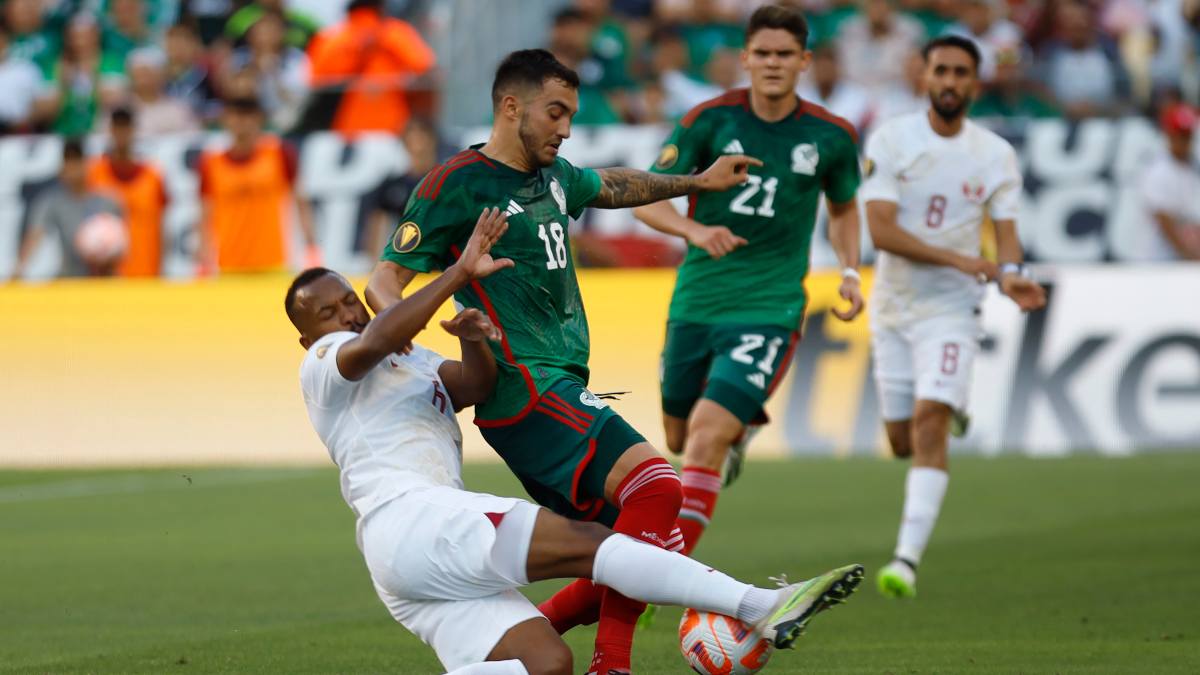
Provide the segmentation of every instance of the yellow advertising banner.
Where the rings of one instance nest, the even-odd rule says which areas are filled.
[[[0,286],[0,310],[7,327],[0,335],[0,420],[0,467],[220,464],[317,464],[329,461],[306,418],[297,378],[302,351],[281,307],[288,278],[274,275],[182,283],[155,281],[61,281],[40,286]],[[658,386],[658,361],[674,274],[671,270],[589,270],[579,273],[592,334],[592,390],[631,392],[613,406],[649,439],[662,447]],[[808,429],[845,443],[852,432],[847,411],[856,408],[867,365],[867,322],[861,318],[849,325],[828,320],[823,329],[848,347],[821,360],[813,372],[815,399]],[[836,299],[837,277],[818,274],[808,280],[813,310],[822,311]],[[462,415],[466,455],[475,460],[495,457],[475,431],[468,411]],[[783,453],[782,424],[775,423],[755,441],[755,452],[764,455]],[[418,341],[451,356],[458,345],[433,323]],[[771,404],[772,418],[782,420],[791,385],[785,380]],[[447,304],[440,312],[448,317],[453,309]]]

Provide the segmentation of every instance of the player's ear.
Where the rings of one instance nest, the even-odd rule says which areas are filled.
[[[507,94],[501,99],[500,110],[500,114],[510,120],[515,121],[520,118],[521,108],[521,102],[517,96],[513,94]]]
[[[312,346],[312,341],[302,334],[299,339],[300,344],[306,351]]]
[[[802,73],[808,71],[812,63],[813,57],[813,51],[806,49],[802,49],[800,57],[800,69]]]

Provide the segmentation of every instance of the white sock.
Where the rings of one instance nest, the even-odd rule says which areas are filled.
[[[633,539],[625,535],[616,534],[603,541],[595,555],[592,579],[597,583],[614,589],[624,596],[648,603],[689,607],[737,617],[739,607],[751,586],[683,555],[665,550]]]
[[[766,617],[779,599],[780,590],[763,589],[751,586],[746,592],[740,603],[735,617],[743,622],[754,624]]]
[[[529,675],[528,671],[519,659],[500,661],[490,661],[470,664],[449,672],[445,675]]]
[[[908,472],[906,482],[906,493],[895,556],[914,564],[919,563],[937,520],[948,483],[948,473],[944,470],[928,467],[911,467]]]

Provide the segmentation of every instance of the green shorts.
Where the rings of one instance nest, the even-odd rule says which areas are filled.
[[[542,395],[531,411],[517,422],[502,426],[479,426],[482,436],[512,470],[533,500],[558,514],[577,520],[594,520],[611,526],[619,510],[604,499],[605,482],[615,463],[629,448],[646,440],[604,402],[576,381],[564,379],[552,384]]]
[[[662,409],[668,415],[686,419],[700,397],[712,400],[726,409],[745,424],[766,422],[764,405],[786,371],[799,336],[798,332],[774,325],[719,324],[714,325],[669,321],[661,362],[661,383]]]

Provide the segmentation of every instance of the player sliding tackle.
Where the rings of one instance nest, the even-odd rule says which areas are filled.
[[[371,319],[349,283],[335,272],[319,267],[300,274],[288,290],[284,306],[307,352],[301,368],[301,384],[310,419],[341,473],[342,494],[357,517],[357,539],[378,593],[396,620],[434,648],[443,665],[454,673],[483,675],[572,673],[572,654],[552,626],[516,588],[546,578],[587,578],[640,601],[687,606],[733,616],[754,626],[779,647],[790,646],[815,614],[845,600],[862,578],[862,566],[848,565],[807,581],[773,590],[750,586],[684,556],[613,532],[602,525],[569,520],[521,500],[464,491],[461,476],[461,434],[454,412],[488,399],[497,379],[497,367],[486,341],[501,339],[500,330],[478,309],[465,309],[441,326],[460,340],[462,359],[453,362],[417,345],[405,351],[443,303],[463,287],[514,265],[513,260],[491,256],[492,247],[508,228],[504,212],[485,209],[456,262],[430,284]]]
[[[970,374],[980,335],[979,305],[984,293],[980,279],[998,280],[1002,291],[1027,312],[1045,305],[1045,290],[1025,275],[1016,227],[1022,180],[1015,152],[1005,140],[965,118],[978,86],[979,51],[972,41],[952,36],[935,39],[924,48],[926,82],[931,102],[930,110],[890,120],[873,133],[866,146],[867,179],[859,193],[865,202],[870,231],[879,254],[871,315],[875,373],[887,435],[895,456],[913,459],[907,478],[902,520],[893,561],[881,570],[877,581],[883,594],[896,597],[915,596],[916,570],[937,519],[948,483],[947,460],[948,433],[965,434]],[[980,257],[980,229],[987,215],[995,224],[999,266]]]
[[[499,367],[494,392],[475,408],[475,422],[485,440],[504,460],[534,500],[562,516],[604,523],[617,531],[672,550],[682,547],[683,536],[676,524],[682,498],[679,476],[670,463],[609,405],[588,390],[590,338],[567,233],[570,217],[579,217],[585,207],[622,208],[705,191],[723,191],[747,181],[749,168],[762,162],[739,153],[715,158],[702,172],[691,175],[658,175],[626,168],[580,169],[558,155],[578,107],[579,76],[542,49],[512,52],[497,68],[492,90],[494,121],[488,142],[466,149],[429,173],[417,188],[393,237],[372,274],[365,297],[377,312],[396,302],[415,273],[450,267],[461,252],[481,211],[499,204],[513,229],[497,246],[497,254],[515,260],[517,267],[471,283],[454,294],[458,304],[482,310],[503,333],[493,349]],[[634,627],[645,606],[583,579],[567,587],[541,606],[560,633],[580,624],[599,622],[590,673],[629,673]]]

